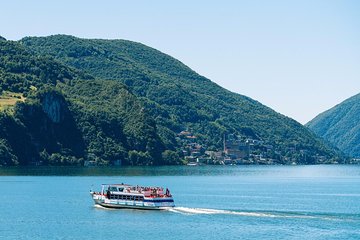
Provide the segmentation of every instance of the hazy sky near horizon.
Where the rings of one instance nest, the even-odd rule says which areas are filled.
[[[143,43],[177,58],[197,72],[229,90],[251,97],[281,113],[303,123],[360,91],[360,1],[341,0],[263,1],[256,0],[242,1],[190,1],[186,0],[174,2],[154,0],[150,1],[140,0],[125,1],[117,0],[98,1],[88,0],[68,0],[56,1],[34,0],[30,1],[10,0],[1,2],[0,15],[0,35],[11,40],[18,40],[26,36],[43,36],[62,33],[87,38],[126,39]]]

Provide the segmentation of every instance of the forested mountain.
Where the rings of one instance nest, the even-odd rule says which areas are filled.
[[[100,164],[108,164],[121,159],[123,164],[164,164],[162,157],[164,146],[158,135],[155,122],[144,108],[143,103],[127,90],[126,86],[117,81],[95,80],[93,77],[71,67],[66,66],[50,57],[31,53],[18,43],[0,39],[0,85],[2,94],[0,98],[0,107],[3,102],[9,102],[9,96],[19,97],[18,101],[13,101],[13,105],[0,111],[0,165],[33,164],[50,164],[54,165],[77,164],[82,164],[84,159],[93,160]],[[24,102],[19,99],[27,98]]]
[[[48,37],[27,37],[21,40],[20,44],[35,56],[39,55],[47,57],[79,71],[90,79],[85,81],[72,80],[68,81],[59,81],[56,88],[63,93],[69,104],[69,109],[81,109],[85,112],[87,108],[102,108],[105,100],[112,117],[121,116],[117,109],[117,103],[109,88],[103,95],[97,95],[90,82],[94,82],[94,87],[104,84],[114,84],[113,89],[125,85],[130,92],[143,108],[142,112],[148,117],[149,122],[144,124],[149,130],[149,135],[155,139],[153,144],[143,142],[139,145],[155,145],[160,146],[159,151],[166,149],[175,151],[177,155],[181,155],[180,147],[182,143],[177,139],[177,134],[186,129],[196,136],[196,141],[211,150],[222,149],[223,135],[230,134],[246,139],[260,140],[266,146],[270,146],[267,153],[271,158],[278,159],[278,163],[311,163],[330,162],[338,159],[338,152],[328,146],[305,127],[295,121],[280,114],[252,99],[226,90],[193,71],[179,61],[154,49],[139,43],[123,40],[82,39],[64,35],[56,35]],[[135,164],[143,163],[149,154],[155,159],[159,152],[150,154],[151,150],[147,147],[136,152],[140,156]],[[131,123],[128,128],[124,126],[124,136],[135,130]],[[132,159],[126,146],[122,156],[126,159]],[[113,158],[102,153],[97,153],[96,157]],[[84,120],[78,116],[74,120],[78,125]],[[124,121],[134,121],[134,119],[119,117]],[[89,148],[95,150],[100,149],[100,145]],[[129,141],[127,146],[132,147],[134,143]],[[92,81],[90,76],[96,79]],[[147,161],[151,164],[155,161]],[[83,133],[85,128],[81,128]]]
[[[322,113],[305,125],[317,134],[336,146],[344,152],[350,156],[360,158],[360,94],[359,94],[352,97],[337,105],[329,110]]]

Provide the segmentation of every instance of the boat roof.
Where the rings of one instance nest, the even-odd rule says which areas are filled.
[[[126,184],[120,183],[122,184],[100,184],[103,186],[131,186],[133,185]]]
[[[147,186],[137,185],[133,185],[121,183],[122,184],[101,184],[101,186],[109,186],[124,187],[137,187],[135,186],[144,187],[157,188],[161,188],[157,186]]]

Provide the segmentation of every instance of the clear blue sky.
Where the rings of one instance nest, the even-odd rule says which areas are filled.
[[[229,90],[251,97],[283,114],[305,123],[319,113],[360,92],[360,1],[330,0],[272,1],[268,0],[230,1],[190,1],[184,0],[173,3],[169,1],[137,1],[105,0],[107,1],[77,0],[47,1],[43,0],[22,1],[17,0],[1,1],[0,16],[0,34],[8,39],[17,40],[25,36],[43,36],[60,33],[69,34],[86,38],[117,38],[138,41],[167,53],[180,60],[196,71]]]

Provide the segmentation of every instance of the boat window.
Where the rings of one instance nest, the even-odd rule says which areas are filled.
[[[117,187],[112,186],[111,188],[110,186],[110,191],[117,191]]]
[[[124,188],[119,188],[118,190],[119,192],[123,192]]]

